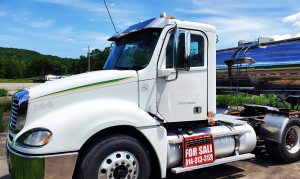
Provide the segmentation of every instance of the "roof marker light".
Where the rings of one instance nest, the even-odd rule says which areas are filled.
[[[167,19],[175,19],[175,17],[171,16],[167,16],[166,20]]]
[[[160,18],[166,18],[167,16],[165,12],[163,12],[160,14]]]

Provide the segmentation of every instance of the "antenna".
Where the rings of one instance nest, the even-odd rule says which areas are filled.
[[[90,72],[90,47],[88,45],[88,72]]]
[[[104,3],[106,7],[108,13],[113,26],[116,33],[119,34],[116,29],[113,21],[111,15],[107,6],[105,0],[103,0]]]

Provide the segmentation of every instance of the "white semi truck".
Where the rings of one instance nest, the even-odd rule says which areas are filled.
[[[155,178],[165,178],[167,170],[177,174],[202,168],[255,157],[251,152],[256,148],[257,138],[264,141],[269,154],[286,162],[294,162],[300,158],[300,124],[297,111],[293,111],[254,105],[245,105],[243,111],[238,111],[238,116],[216,114],[216,28],[210,25],[178,20],[163,13],[158,17],[131,26],[123,32],[109,39],[115,42],[103,71],[89,72],[57,80],[26,89],[14,94],[7,143],[7,155],[10,172],[14,178],[42,178],[125,179],[136,178],[140,179]]]

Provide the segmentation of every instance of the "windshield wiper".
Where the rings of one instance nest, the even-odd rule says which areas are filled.
[[[134,66],[132,67],[116,67],[113,69],[120,70],[135,70],[136,71],[141,69],[141,67],[139,66]]]
[[[120,70],[131,70],[131,68],[127,67],[116,67],[113,69]]]

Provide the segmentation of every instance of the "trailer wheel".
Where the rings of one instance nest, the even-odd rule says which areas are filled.
[[[297,120],[292,120],[290,121],[289,121],[284,130],[282,136],[281,143],[277,143],[268,141],[266,141],[266,148],[269,153],[271,156],[279,159],[284,162],[289,163],[295,162],[299,160],[300,158],[300,122]]]
[[[146,179],[150,177],[151,168],[149,156],[147,151],[143,145],[138,141],[131,137],[123,135],[118,135],[109,137],[94,144],[84,155],[77,169],[77,177],[81,179],[134,179]]]

